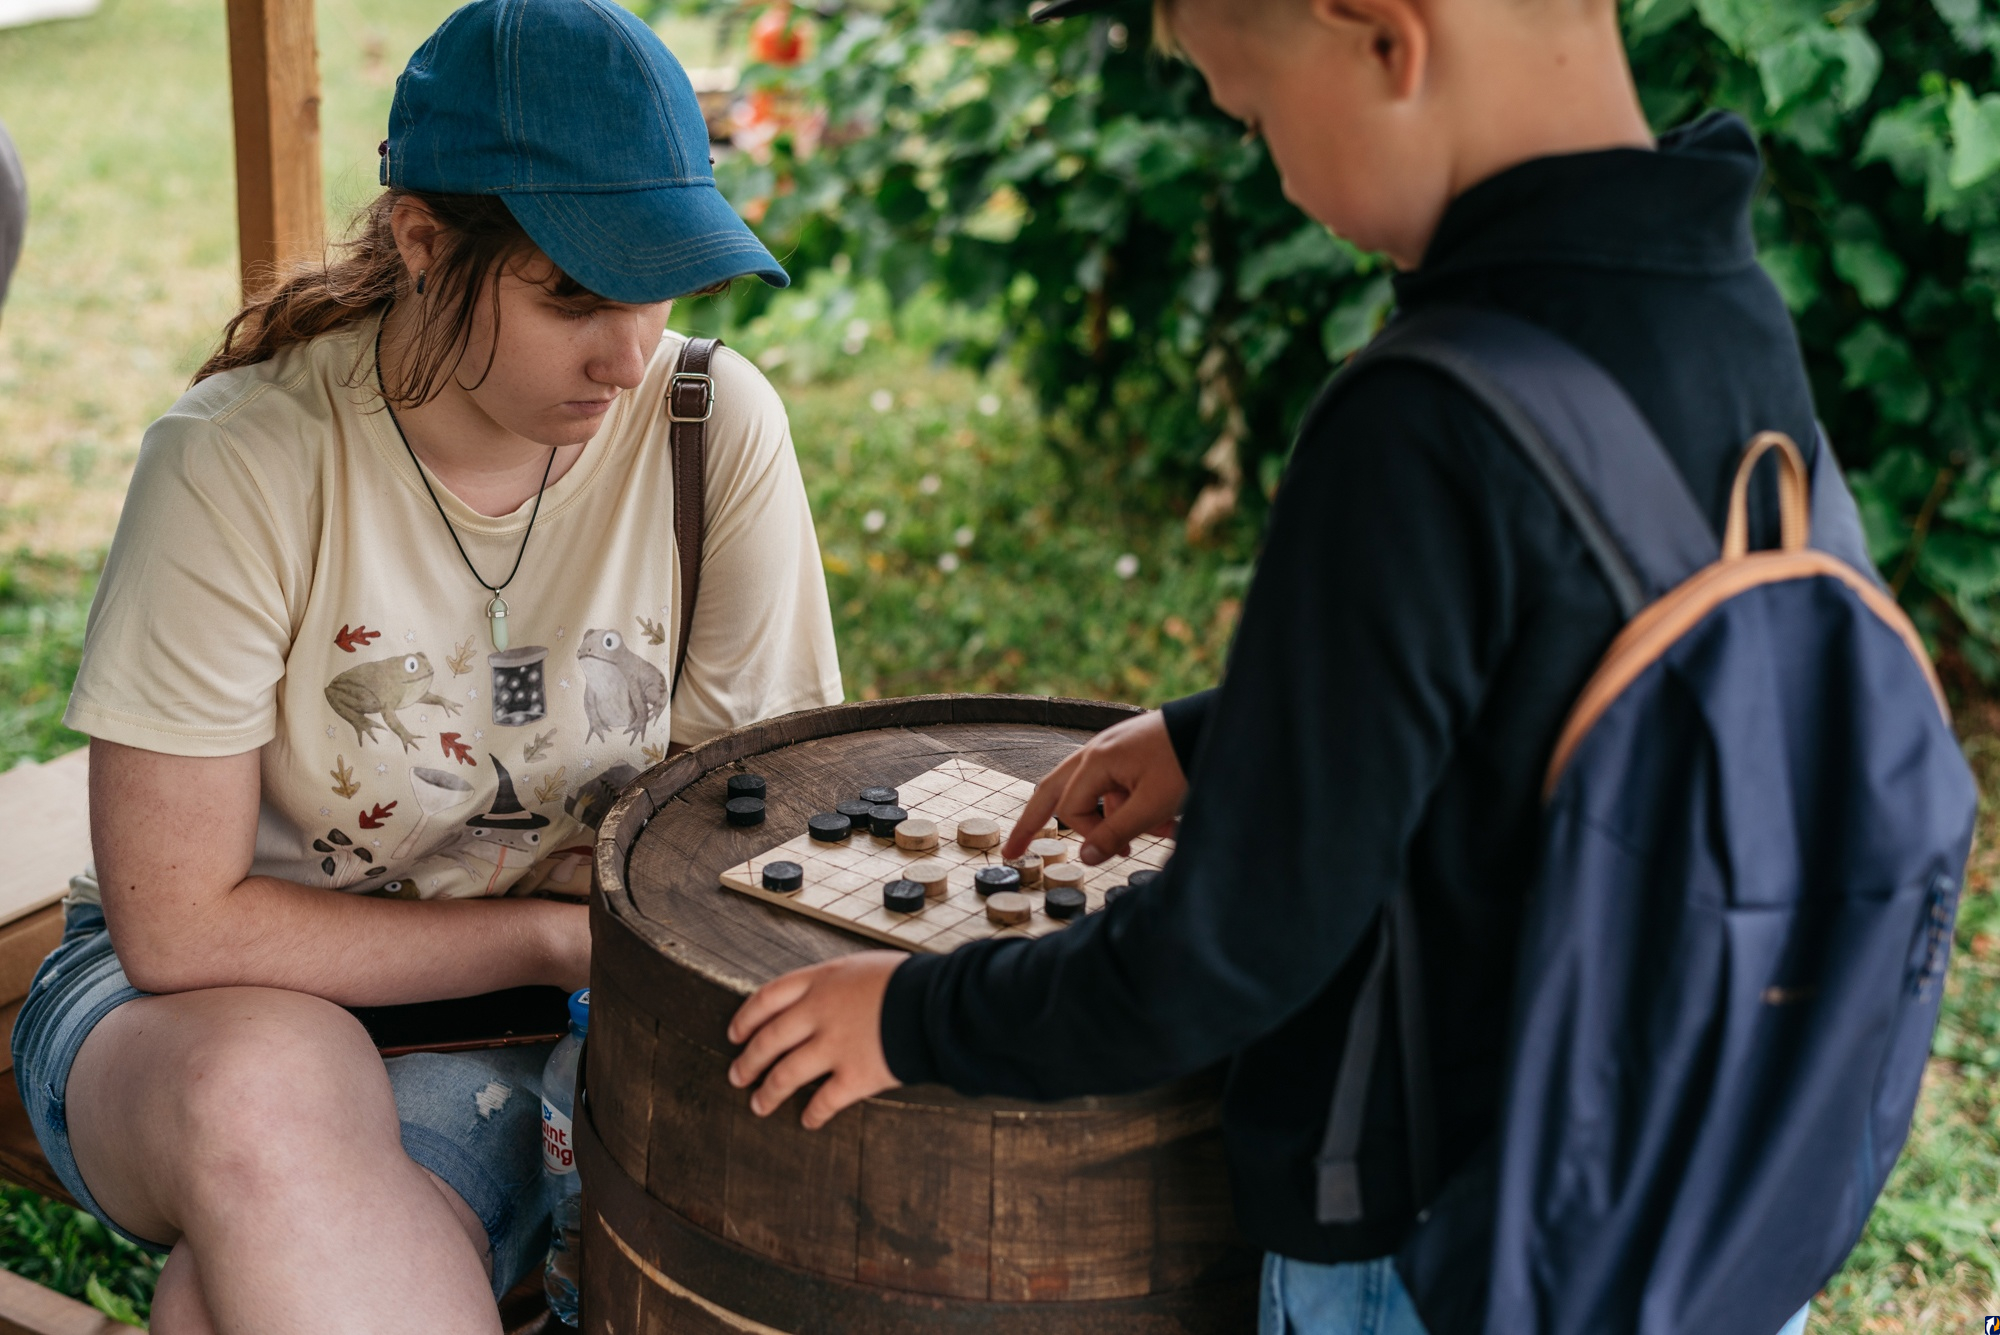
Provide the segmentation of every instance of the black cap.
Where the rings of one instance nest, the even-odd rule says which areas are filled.
[[[1054,0],[1037,9],[1031,9],[1031,18],[1038,23],[1045,22],[1087,13],[1097,12],[1117,6],[1118,0]]]

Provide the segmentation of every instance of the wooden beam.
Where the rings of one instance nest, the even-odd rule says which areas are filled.
[[[0,1335],[131,1335],[134,1328],[115,1321],[93,1308],[7,1272],[0,1270]]]
[[[320,100],[313,0],[227,0],[229,42],[235,134],[240,266],[245,297],[267,291],[285,269],[298,260],[319,258],[324,248],[324,208],[321,177],[319,109]]]

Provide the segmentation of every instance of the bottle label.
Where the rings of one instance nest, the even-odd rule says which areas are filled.
[[[572,1119],[556,1108],[545,1098],[542,1102],[543,1160],[545,1169],[549,1174],[562,1175],[576,1171],[572,1131]]]

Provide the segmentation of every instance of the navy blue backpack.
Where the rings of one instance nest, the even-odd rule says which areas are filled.
[[[1871,570],[1853,501],[1822,438],[1810,469],[1791,440],[1766,432],[1749,445],[1720,542],[1669,457],[1616,381],[1565,341],[1509,316],[1455,309],[1396,320],[1341,380],[1385,360],[1423,363],[1465,387],[1501,422],[1580,532],[1628,621],[1574,708],[1548,770],[1540,861],[1524,923],[1498,1136],[1439,1185],[1413,910],[1406,893],[1390,905],[1354,1015],[1318,1167],[1322,1222],[1362,1217],[1353,1157],[1387,997],[1393,995],[1417,1201],[1428,1202],[1397,1263],[1432,1335],[1772,1335],[1840,1269],[1906,1138],[1934,1029],[1977,797],[1920,638]],[[1778,458],[1782,541],[1777,551],[1747,551],[1746,492],[1755,464]]]

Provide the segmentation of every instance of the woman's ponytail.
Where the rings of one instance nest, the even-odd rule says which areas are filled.
[[[271,292],[249,301],[226,325],[219,348],[207,359],[193,378],[195,383],[222,372],[267,361],[281,351],[359,320],[399,296],[404,270],[390,222],[398,192],[385,192],[367,208],[357,237],[341,246],[336,258],[292,272]]]
[[[430,402],[462,361],[470,341],[482,286],[496,282],[504,266],[527,267],[559,298],[573,299],[592,295],[545,259],[500,197],[485,195],[439,195],[390,189],[368,205],[355,238],[341,245],[335,258],[294,271],[273,292],[248,302],[225,327],[220,347],[196,372],[195,383],[218,373],[267,361],[282,351],[365,318],[395,301],[413,298],[418,306],[409,352],[399,380],[382,384],[383,397],[400,407]],[[417,296],[398,247],[392,220],[399,204],[410,200],[429,212],[439,228],[423,293]],[[497,341],[499,315],[495,308],[493,332]]]

